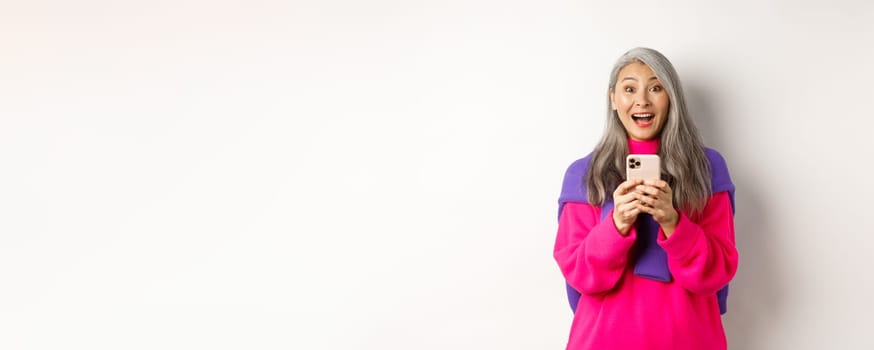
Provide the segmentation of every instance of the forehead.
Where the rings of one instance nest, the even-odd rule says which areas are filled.
[[[617,78],[618,81],[622,81],[627,79],[630,80],[632,79],[640,81],[647,81],[653,79],[657,79],[655,74],[650,67],[643,63],[639,62],[633,62],[620,69]]]

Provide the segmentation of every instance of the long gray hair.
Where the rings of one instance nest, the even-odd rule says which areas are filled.
[[[628,153],[628,135],[610,101],[610,95],[615,89],[619,71],[630,63],[639,62],[648,66],[654,73],[668,94],[670,103],[666,123],[660,134],[660,145],[658,153],[662,160],[661,165],[662,179],[668,182],[673,191],[674,207],[685,211],[689,214],[702,212],[711,193],[711,170],[699,132],[689,116],[684,95],[677,72],[665,56],[653,49],[639,47],[628,51],[617,60],[611,72],[607,100],[607,116],[604,134],[596,147],[585,180],[589,204],[602,205],[607,200],[611,199],[613,190],[624,180],[625,158]]]

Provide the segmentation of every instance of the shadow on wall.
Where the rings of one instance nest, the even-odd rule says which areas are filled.
[[[766,199],[759,195],[762,184],[757,181],[757,169],[743,166],[744,162],[736,158],[743,156],[738,153],[730,154],[731,144],[742,141],[741,135],[727,135],[724,125],[735,120],[721,105],[729,106],[733,103],[717,103],[720,97],[718,92],[709,90],[702,84],[695,84],[695,81],[717,81],[710,77],[696,76],[694,80],[684,79],[684,87],[690,112],[702,134],[705,144],[720,151],[726,159],[736,190],[736,211],[735,221],[736,245],[739,252],[739,269],[731,284],[728,302],[728,312],[723,318],[730,349],[765,349],[767,345],[768,331],[773,329],[773,324],[779,321],[786,305],[781,304],[781,297],[786,289],[786,284],[779,274],[782,262],[777,259],[773,227]],[[730,128],[744,130],[744,126]]]

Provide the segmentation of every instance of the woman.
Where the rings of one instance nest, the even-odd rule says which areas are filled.
[[[608,112],[604,135],[591,154],[573,163],[566,173],[560,200],[559,223],[554,256],[567,282],[571,305],[575,312],[567,349],[696,349],[727,349],[726,340],[721,320],[728,284],[736,272],[738,259],[734,241],[733,212],[733,187],[723,159],[716,151],[704,147],[697,130],[688,114],[680,82],[672,64],[659,51],[636,47],[619,58],[611,73],[608,92]],[[661,159],[661,179],[624,180],[625,162],[627,154],[658,154]]]

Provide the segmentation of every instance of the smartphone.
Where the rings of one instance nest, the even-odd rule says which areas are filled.
[[[641,179],[647,180],[654,179],[660,179],[661,170],[660,163],[660,157],[655,154],[630,154],[627,156],[626,167],[626,180]]]

